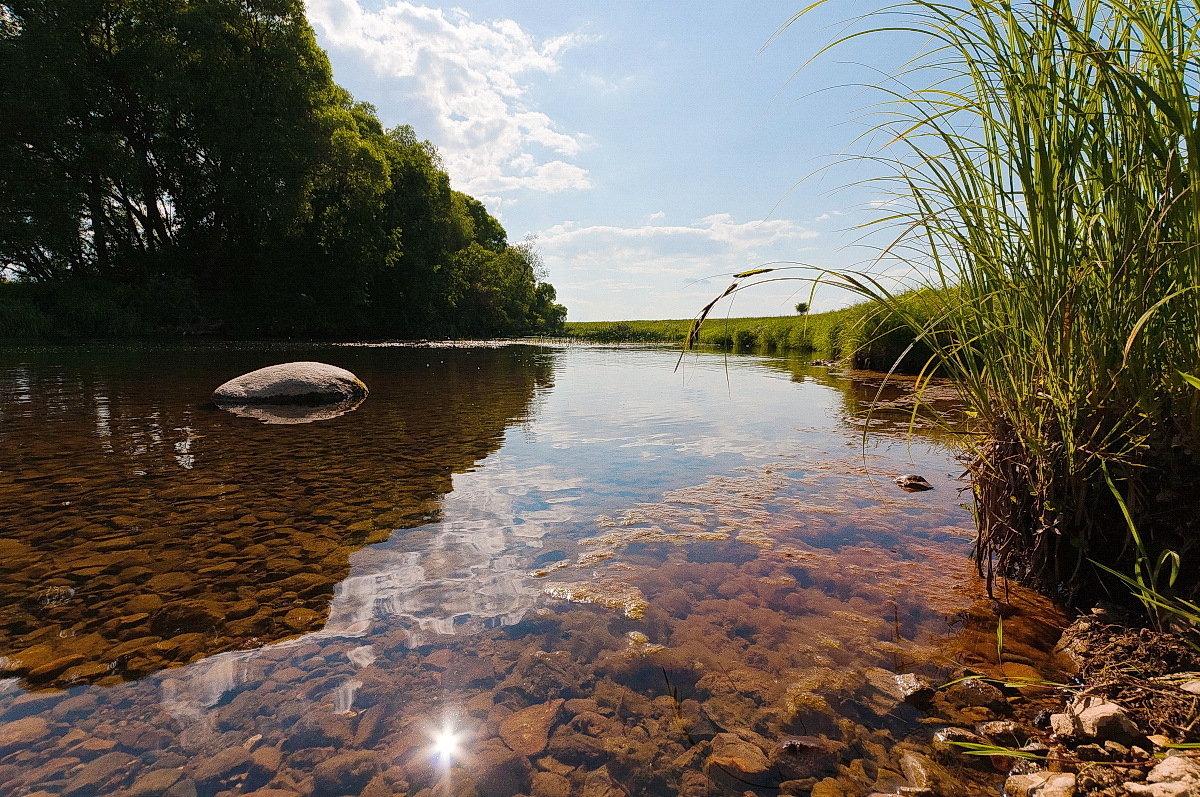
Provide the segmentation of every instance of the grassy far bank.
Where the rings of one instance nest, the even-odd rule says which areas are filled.
[[[772,354],[801,354],[817,359],[843,361],[856,368],[887,371],[904,354],[898,372],[918,373],[932,354],[923,343],[918,343],[905,355],[915,336],[896,314],[875,303],[863,303],[842,309],[823,313],[773,317],[729,318],[711,317],[699,330],[699,344],[737,352]],[[566,337],[600,343],[649,343],[684,344],[693,323],[691,319],[681,320],[643,320],[600,322],[566,322]],[[915,292],[901,299],[912,314],[922,315],[929,304],[928,297]]]

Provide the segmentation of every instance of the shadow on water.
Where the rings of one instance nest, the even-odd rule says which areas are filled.
[[[525,347],[485,349],[421,348],[295,350],[187,349],[162,351],[114,347],[96,350],[56,349],[0,352],[0,499],[0,594],[0,675],[20,676],[28,688],[119,682],[227,650],[259,646],[324,626],[335,585],[348,575],[352,551],[438,517],[440,498],[452,488],[452,474],[468,470],[499,447],[509,426],[526,420],[537,391],[552,385],[555,351]],[[352,414],[308,424],[271,426],[215,409],[208,399],[214,387],[235,375],[269,363],[318,358],[351,368],[370,385],[371,397]]]

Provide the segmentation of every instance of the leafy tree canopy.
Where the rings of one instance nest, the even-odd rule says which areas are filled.
[[[218,320],[240,331],[405,335],[506,333],[555,329],[564,315],[529,246],[510,246],[503,228],[478,200],[453,190],[434,147],[406,126],[385,130],[373,109],[337,85],[298,0],[8,0],[0,5],[0,278],[44,286],[69,282],[108,294],[116,287],[150,325],[186,326]],[[50,295],[52,290],[21,288],[22,297]]]

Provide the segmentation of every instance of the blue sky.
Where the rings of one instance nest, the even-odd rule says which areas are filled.
[[[374,103],[385,126],[408,123],[438,147],[455,188],[482,199],[516,242],[533,235],[570,320],[689,318],[728,284],[728,274],[777,260],[795,260],[826,267],[847,267],[869,258],[870,251],[854,245],[880,196],[853,183],[871,175],[865,166],[838,165],[811,176],[846,152],[862,151],[863,111],[874,99],[846,84],[865,77],[855,61],[886,72],[905,56],[880,50],[887,38],[855,45],[794,74],[820,47],[834,39],[856,4],[843,1],[791,26],[768,45],[768,41],[803,3],[559,3],[468,0],[452,7],[388,0],[307,0],[309,18],[333,65],[335,79],[361,100]],[[738,295],[733,315],[788,314],[809,292],[798,283],[777,283]],[[822,288],[813,309],[845,305],[846,297]]]

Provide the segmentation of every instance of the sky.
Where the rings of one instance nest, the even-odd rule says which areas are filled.
[[[331,61],[336,81],[360,100],[373,104],[386,127],[407,123],[438,148],[454,187],[481,200],[506,228],[511,243],[532,238],[571,321],[690,318],[726,287],[734,273],[781,260],[837,269],[860,266],[872,256],[859,228],[884,202],[866,162],[846,163],[846,154],[866,151],[864,114],[876,98],[851,84],[890,71],[907,57],[887,38],[858,43],[804,64],[842,31],[857,2],[842,0],[780,29],[806,2],[647,2],[566,3],[466,0],[452,7],[394,0],[306,0],[309,19]],[[796,302],[811,300],[808,283],[774,282],[742,293],[718,312],[736,316],[793,314]],[[849,297],[822,286],[811,301],[816,311],[847,305]]]

